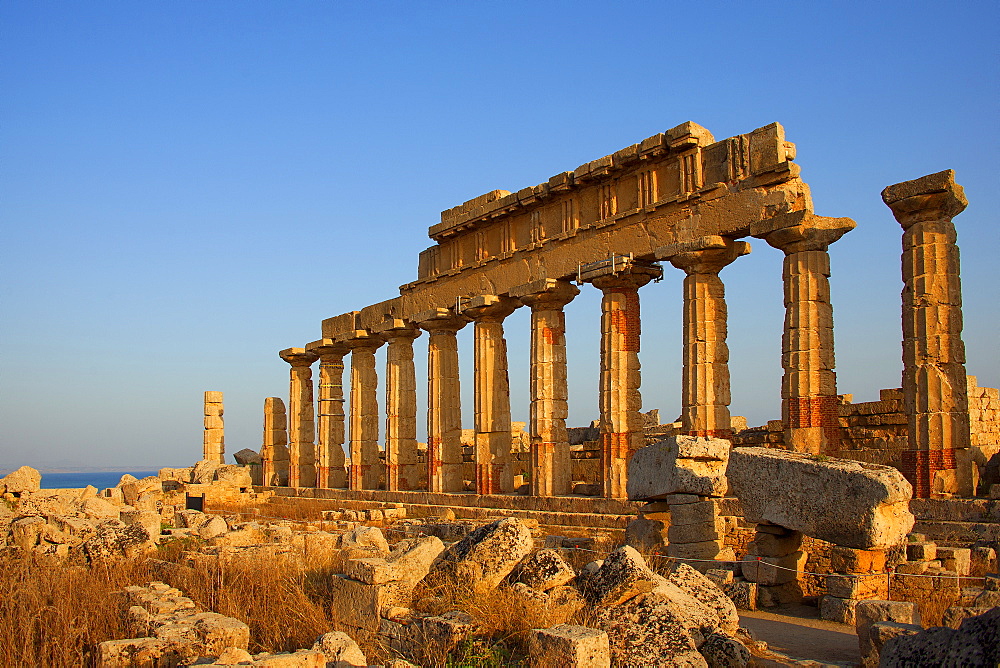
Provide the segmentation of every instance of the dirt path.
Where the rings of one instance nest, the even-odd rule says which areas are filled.
[[[777,609],[773,612],[757,611],[740,611],[740,623],[759,639],[767,642],[770,649],[795,659],[850,666],[860,663],[858,640],[853,628],[846,625],[818,619],[816,607],[796,606]],[[775,661],[772,665],[789,665],[785,662]]]

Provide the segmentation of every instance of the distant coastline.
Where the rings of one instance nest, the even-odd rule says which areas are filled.
[[[67,489],[84,488],[91,485],[100,490],[116,486],[124,475],[129,474],[140,479],[148,476],[157,474],[156,470],[133,470],[122,471],[108,471],[104,470],[51,473],[42,473],[40,489]]]

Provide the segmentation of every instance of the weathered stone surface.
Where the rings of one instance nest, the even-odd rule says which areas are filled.
[[[595,573],[586,579],[584,594],[589,604],[594,607],[602,607],[615,606],[641,594],[652,591],[660,582],[662,578],[649,569],[643,557],[633,547],[625,546],[610,553]]]
[[[1000,609],[996,608],[980,616],[966,619],[957,630],[941,627],[932,628],[914,635],[905,635],[889,639],[882,648],[879,665],[889,668],[945,666],[1000,666]]]
[[[644,553],[665,550],[667,543],[666,536],[668,527],[661,521],[641,517],[628,524],[625,531],[625,544],[631,546]]]
[[[728,454],[730,442],[726,440],[686,436],[675,436],[637,450],[629,461],[627,488],[629,500],[649,500],[662,499],[672,494],[693,494],[703,496],[722,497],[726,492],[726,460],[714,458]],[[684,454],[698,455],[698,458],[684,458]],[[712,455],[711,459],[707,458],[708,453]]]
[[[738,610],[757,610],[758,588],[758,584],[746,581],[737,581],[728,585],[725,589],[726,593],[734,603]]]
[[[343,535],[342,541],[342,547],[345,549],[360,547],[366,547],[374,549],[380,554],[384,556],[389,555],[390,550],[387,542],[381,531],[377,527],[359,526]]]
[[[915,603],[896,601],[872,600],[859,601],[855,609],[855,627],[858,638],[863,666],[875,666],[879,664],[878,654],[871,640],[871,626],[877,622],[894,622],[908,624],[918,624],[920,619],[918,610]]]
[[[819,607],[821,619],[832,621],[853,626],[856,622],[855,611],[856,606],[859,601],[855,599],[847,599],[829,595],[825,595],[820,598],[820,603]]]
[[[576,574],[572,567],[564,560],[556,550],[548,549],[543,549],[535,552],[522,561],[518,568],[517,576],[519,581],[539,591],[548,591],[556,587],[567,584],[575,578]]]
[[[867,661],[872,665],[878,665],[878,659],[882,652],[884,645],[890,640],[897,637],[914,635],[919,633],[924,630],[920,625],[896,622],[876,622],[869,628],[869,641],[872,648]]]
[[[248,448],[245,448],[233,454],[234,459],[240,466],[257,465],[262,465],[262,459],[259,453]]]
[[[734,637],[718,633],[713,633],[698,650],[705,658],[709,668],[744,668],[750,663],[751,655],[749,649]]]
[[[98,525],[94,535],[82,544],[84,552],[89,559],[130,558],[139,556],[156,549],[150,538],[147,529],[140,524],[126,525],[119,520],[104,520]]]
[[[23,466],[0,479],[0,494],[5,493],[17,494],[17,495],[34,493],[40,491],[41,474],[34,468],[27,466]]]
[[[969,607],[953,606],[946,609],[942,616],[942,626],[949,628],[956,629],[960,628],[962,622],[966,619],[984,614],[993,608],[991,607]]]
[[[598,629],[564,624],[545,629],[533,629],[529,638],[529,649],[530,665],[539,668],[610,668],[610,647],[607,633]]]
[[[758,523],[769,522],[839,545],[860,549],[882,548],[902,542],[915,521],[907,506],[912,492],[910,485],[895,468],[851,461],[830,459],[820,460],[804,454],[769,448],[736,448],[731,453],[727,474],[732,493],[739,498],[747,520]]]
[[[523,522],[515,518],[505,518],[483,526],[446,550],[428,575],[449,573],[473,587],[494,588],[504,579],[531,550],[533,543],[530,531]]]
[[[683,591],[713,611],[718,619],[718,628],[727,635],[734,635],[739,627],[739,619],[737,609],[733,602],[714,582],[697,570],[683,563],[676,563],[667,577],[668,581],[676,585]]]
[[[474,633],[477,627],[475,620],[472,616],[465,612],[456,610],[438,616],[426,617],[420,621],[424,643],[432,643],[443,650],[448,651],[460,642]]]
[[[417,538],[403,540],[394,545],[388,559],[393,568],[396,578],[411,589],[427,574],[435,561],[445,549],[444,543],[438,538],[434,536],[422,536]]]
[[[345,633],[341,632],[330,632],[321,636],[313,646],[312,650],[322,652],[326,659],[328,666],[332,663],[335,668],[347,668],[351,666],[369,666],[368,661],[358,644]]]
[[[804,571],[807,555],[803,552],[799,551],[782,557],[760,557],[756,555],[750,554],[739,564],[743,577],[752,582],[767,586],[781,585],[798,579],[800,571]]]
[[[222,517],[216,516],[211,516],[204,520],[197,528],[198,533],[201,538],[207,540],[225,534],[228,530],[228,526],[226,522]]]

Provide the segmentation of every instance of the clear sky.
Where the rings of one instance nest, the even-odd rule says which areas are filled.
[[[0,412],[0,465],[150,467],[190,464],[201,456],[202,390],[222,390],[226,399],[227,452],[260,447],[263,398],[287,395],[288,368],[276,351],[320,338],[320,320],[395,296],[416,274],[417,257],[440,211],[495,188],[517,190],[691,119],[721,139],[777,121],[785,126],[820,215],[852,217],[859,227],[831,247],[839,389],[865,401],[900,383],[900,228],[879,198],[883,186],[952,167],[971,204],[956,220],[962,253],[968,369],[983,385],[1000,386],[998,60],[1000,5],[991,2],[302,2],[158,1],[140,2],[9,0],[0,4]],[[729,297],[733,411],[758,424],[780,416],[781,253],[753,239],[754,252],[723,271]],[[672,421],[679,412],[681,273],[668,267],[665,281],[642,289],[644,403]],[[569,309],[571,426],[597,418],[599,291],[588,286]],[[507,320],[514,419],[526,420],[528,315],[522,308]],[[466,428],[471,426],[471,330],[460,331]],[[422,374],[426,336],[417,341],[418,374]]]

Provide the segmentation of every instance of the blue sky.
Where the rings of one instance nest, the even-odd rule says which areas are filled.
[[[721,139],[777,121],[785,126],[820,215],[853,217],[859,227],[831,247],[839,389],[865,401],[900,383],[899,228],[878,196],[883,186],[952,167],[971,205],[956,221],[962,253],[968,369],[985,385],[1000,385],[998,246],[998,56],[1000,7],[996,3],[568,2],[60,2],[10,0],[0,5],[0,305],[0,465],[154,467],[189,464],[201,456],[201,391],[222,390],[226,394],[227,451],[259,447],[263,398],[287,395],[287,367],[276,351],[318,339],[321,319],[395,296],[416,275],[416,259],[441,211],[494,188],[517,190],[691,119]],[[781,253],[754,239],[754,252],[723,271],[729,297],[733,411],[756,425],[779,416]],[[668,269],[665,281],[642,289],[644,404],[671,420],[680,412],[680,272]],[[589,287],[569,308],[570,424],[581,425],[597,417],[598,291]],[[526,420],[528,316],[522,308],[508,320],[514,418]],[[471,326],[461,332],[466,427],[471,427]],[[423,372],[424,337],[417,342],[418,374]]]

